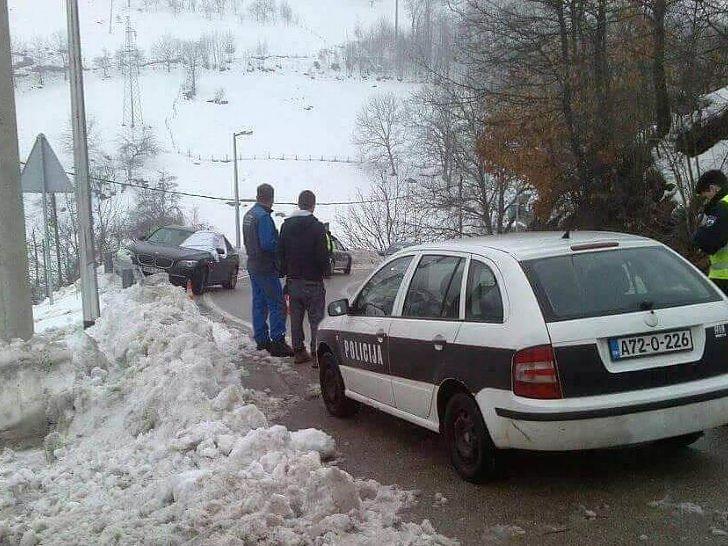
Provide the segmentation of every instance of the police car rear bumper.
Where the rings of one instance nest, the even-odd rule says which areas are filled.
[[[718,377],[666,387],[608,395],[558,400],[534,400],[517,397],[508,391],[484,389],[476,397],[495,445],[500,448],[508,448],[549,451],[579,450],[614,447],[653,441],[722,426],[728,423],[728,374]]]

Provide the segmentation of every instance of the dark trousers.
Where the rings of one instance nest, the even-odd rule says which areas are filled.
[[[325,305],[325,287],[323,281],[308,281],[301,279],[288,279],[287,284],[289,297],[292,343],[293,349],[297,351],[305,348],[305,335],[303,327],[304,315],[307,314],[311,332],[311,352],[315,354],[318,326],[324,317]]]

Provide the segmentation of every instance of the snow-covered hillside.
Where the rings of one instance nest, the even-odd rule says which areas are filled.
[[[153,10],[126,9],[126,2],[116,0],[109,34],[109,13],[112,0],[80,0],[82,41],[85,64],[92,68],[92,59],[106,50],[112,55],[123,44],[125,19],[128,15],[137,32],[137,45],[146,56],[155,42],[165,35],[194,40],[207,32],[232,32],[236,40],[235,60],[227,71],[200,70],[197,98],[187,101],[181,92],[187,74],[178,64],[168,72],[163,65],[142,67],[139,82],[144,122],[153,129],[162,151],[141,173],[152,180],[160,170],[176,177],[179,190],[227,198],[233,196],[232,132],[248,129],[253,134],[239,138],[241,185],[242,198],[253,197],[255,186],[266,181],[277,187],[277,201],[294,201],[300,189],[313,189],[322,201],[342,201],[353,197],[355,190],[369,185],[369,176],[357,163],[311,161],[307,159],[345,160],[358,158],[350,139],[357,112],[370,95],[390,91],[407,95],[415,86],[405,83],[348,78],[342,71],[315,67],[320,50],[341,44],[360,25],[368,26],[384,16],[394,16],[391,4],[382,0],[290,0],[294,21],[288,24],[279,18],[275,23],[258,23],[242,8],[240,14],[171,13],[166,7]],[[62,149],[69,119],[70,101],[67,82],[58,74],[40,87],[32,73],[18,79],[17,104],[22,160],[28,154],[37,133],[44,132],[66,166],[72,168],[72,157]],[[117,147],[123,117],[124,79],[117,69],[106,80],[99,69],[86,70],[86,106],[102,148],[110,153]],[[34,39],[66,28],[62,1],[56,0],[10,0],[12,36],[15,44],[31,43]],[[201,219],[211,223],[234,239],[233,209],[221,201],[184,198],[185,208],[197,208]],[[336,207],[319,207],[317,214],[324,221],[334,220]],[[222,88],[227,104],[207,103]],[[264,48],[270,58],[251,62],[251,55]],[[40,10],[45,14],[42,19],[35,17]],[[286,213],[291,207],[279,206]]]

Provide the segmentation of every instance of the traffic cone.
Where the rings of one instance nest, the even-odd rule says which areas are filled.
[[[190,278],[189,280],[188,278],[186,286],[186,291],[187,295],[190,300],[194,300],[195,296],[193,290],[192,282]]]

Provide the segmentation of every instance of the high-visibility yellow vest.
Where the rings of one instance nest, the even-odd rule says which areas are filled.
[[[327,232],[326,234],[326,239],[327,249],[329,253],[333,253],[333,242],[329,234]]]
[[[710,267],[709,276],[711,279],[728,280],[728,244],[721,249],[709,257],[711,265]],[[728,207],[728,194],[721,201],[724,205]]]

